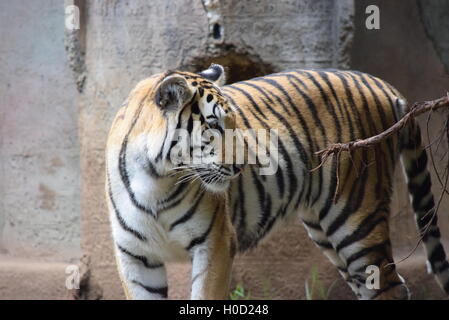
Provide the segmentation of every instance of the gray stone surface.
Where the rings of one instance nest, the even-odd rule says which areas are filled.
[[[208,0],[203,0],[208,19],[209,29],[208,50],[203,57],[216,54],[220,55],[228,50],[242,51],[250,55],[258,57],[261,61],[271,65],[275,71],[301,66],[316,67],[332,66],[339,67],[347,67],[349,59],[348,49],[351,43],[352,35],[353,1],[318,1],[314,0],[296,1],[289,0],[277,1],[270,1],[232,0],[228,1]],[[214,27],[222,30],[214,35]]]
[[[80,255],[79,165],[78,122],[78,108],[76,90],[66,60],[64,49],[64,9],[60,1],[55,0],[43,2],[20,0],[20,1],[0,1],[0,194],[0,252],[7,255],[33,257],[54,260],[70,260]]]
[[[433,42],[435,49],[445,66],[447,72],[449,73],[449,17],[448,19],[449,11],[449,2],[445,0],[418,0],[419,10],[424,27],[429,37]]]

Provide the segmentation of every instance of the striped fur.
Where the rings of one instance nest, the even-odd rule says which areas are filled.
[[[375,135],[395,123],[407,110],[405,101],[397,91],[384,81],[363,73],[334,70],[298,70],[275,74],[221,87],[223,70],[222,66],[215,65],[199,75],[177,71],[156,75],[141,82],[133,91],[116,116],[109,135],[107,150],[107,178],[106,189],[118,268],[127,296],[136,299],[158,299],[167,297],[166,262],[191,258],[192,264],[192,299],[227,298],[231,266],[237,244],[240,251],[249,250],[289,220],[300,218],[310,237],[335,265],[360,299],[399,299],[408,297],[408,290],[393,263],[388,223],[395,165],[401,159],[404,165],[419,230],[423,233],[429,264],[442,287],[449,293],[449,270],[436,221],[425,214],[434,207],[425,151],[422,146],[418,127],[414,122],[397,136],[393,136],[373,149],[356,151],[332,160],[315,170],[320,162],[315,153],[332,143],[350,141]],[[180,142],[172,142],[173,130],[179,127],[193,132],[192,119],[201,121],[201,130],[213,127],[221,133],[228,128],[251,129],[277,129],[279,168],[274,175],[259,175],[258,164],[245,164],[243,172],[237,164],[223,165],[218,154],[213,156],[212,165],[195,169],[197,180],[184,179],[186,172],[171,163],[170,153]],[[380,289],[368,289],[365,285],[368,265],[380,266]],[[196,145],[191,148],[190,153],[205,146]]]

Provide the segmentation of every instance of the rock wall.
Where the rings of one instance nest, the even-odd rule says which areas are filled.
[[[9,257],[22,257],[58,261],[68,261],[78,258],[80,254],[79,171],[78,112],[77,94],[71,72],[66,63],[66,57],[64,49],[64,9],[58,0],[48,1],[44,4],[33,1],[0,2],[0,73],[2,80],[0,84],[0,252],[0,263]]]

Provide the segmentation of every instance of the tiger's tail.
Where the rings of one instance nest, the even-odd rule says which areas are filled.
[[[449,264],[446,258],[446,254],[440,239],[441,237],[439,228],[437,224],[438,219],[437,217],[434,197],[431,190],[431,178],[430,173],[427,167],[428,159],[426,151],[422,143],[421,133],[418,125],[413,119],[404,129],[401,135],[401,160],[403,164],[409,192],[412,204],[415,214],[416,223],[427,255],[427,264],[428,272],[434,274],[438,282],[445,292],[449,295]],[[401,108],[402,117],[408,110],[406,103],[403,99],[398,99],[398,103]]]

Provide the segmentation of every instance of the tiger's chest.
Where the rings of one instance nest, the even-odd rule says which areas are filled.
[[[189,257],[187,249],[192,241],[206,230],[210,222],[210,209],[203,204],[205,197],[204,190],[198,186],[185,183],[177,183],[174,179],[156,176],[149,170],[148,165],[141,157],[130,148],[125,155],[114,155],[114,151],[109,151],[109,159],[121,159],[108,161],[108,185],[112,209],[110,217],[114,236],[117,242],[130,248],[135,248],[139,252],[146,252],[151,255],[155,255],[164,261],[184,260]],[[121,153],[117,149],[115,153]]]

